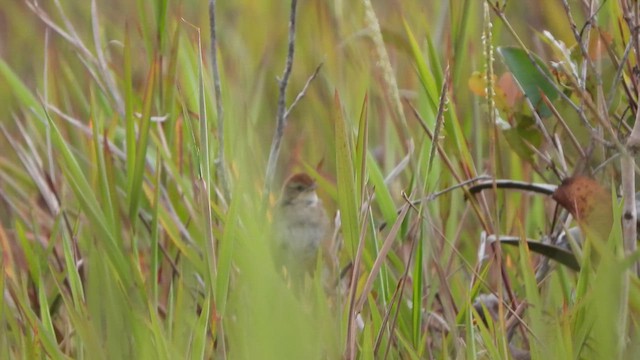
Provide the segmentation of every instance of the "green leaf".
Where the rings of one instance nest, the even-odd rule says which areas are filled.
[[[435,81],[435,77],[433,73],[429,68],[426,61],[423,56],[417,41],[405,19],[403,19],[403,22],[408,39],[412,52],[413,58],[419,77],[420,82],[424,89],[428,97],[430,109],[433,113],[437,113],[438,102],[439,98],[438,93],[438,87]]]
[[[342,114],[343,109],[337,91],[335,94],[336,116],[335,128],[336,154],[336,161],[338,197],[338,202],[345,241],[345,246],[352,259],[355,254],[356,245],[358,244],[358,215],[356,201],[354,170],[354,166],[352,156],[353,152],[351,143],[352,141],[348,125]]]
[[[356,174],[356,183],[358,192],[356,193],[357,199],[357,203],[361,203],[364,196],[364,189],[366,181],[367,165],[368,130],[368,97],[366,94],[363,101],[359,124],[355,153],[356,159],[356,165],[360,166],[359,170]]]
[[[551,74],[543,61],[533,54],[531,55],[538,66],[533,63],[525,50],[514,47],[499,47],[497,50],[503,58],[505,63],[521,88],[536,110],[542,117],[548,117],[552,115],[551,111],[546,105],[542,99],[542,93],[552,102],[557,99],[559,95],[554,85],[549,81]],[[541,69],[543,73],[538,70]]]
[[[231,278],[232,262],[235,244],[239,235],[239,205],[239,201],[231,201],[225,222],[223,235],[219,245],[219,255],[217,267],[217,282],[214,284],[216,293],[215,299],[218,313],[222,316],[226,313],[227,301],[229,289],[229,279]],[[238,198],[241,196],[239,191],[237,191],[234,198]]]
[[[441,72],[439,63],[432,64],[430,69],[413,34],[405,19],[403,22],[412,51],[413,58],[419,78],[421,84],[427,96],[430,114],[424,118],[428,118],[433,117],[433,114],[437,114],[440,97],[438,86],[436,80],[444,81]],[[465,136],[455,111],[444,111],[444,121],[443,126],[447,136],[452,138],[446,142],[451,141],[454,145],[459,154],[455,154],[462,158],[463,166],[474,169],[473,158],[470,154]],[[437,61],[437,57],[434,53],[432,45],[429,47],[430,61]],[[428,44],[433,43],[427,36]]]
[[[127,189],[131,191],[133,189],[133,185],[135,170],[135,158],[137,146],[135,131],[135,119],[133,113],[134,98],[133,91],[133,83],[131,59],[131,48],[129,32],[126,30],[124,41],[123,57],[124,67],[124,83],[125,117],[126,143],[127,159],[126,163],[127,177]],[[129,198],[133,195],[130,193]]]
[[[207,340],[207,330],[209,326],[209,315],[211,307],[211,298],[207,297],[203,303],[202,307],[202,311],[195,325],[192,333],[193,339],[193,345],[190,358],[194,359],[201,359],[206,358]]]
[[[151,113],[154,96],[153,98],[155,80],[155,76],[157,72],[158,62],[154,61],[149,71],[144,98],[142,118],[141,121],[139,135],[137,139],[137,144],[133,177],[130,183],[129,193],[130,199],[129,217],[131,222],[135,224],[137,220],[138,211],[141,199],[143,193],[142,188],[146,163],[149,138],[151,127]]]
[[[538,355],[533,358],[541,358],[543,345],[539,341],[545,336],[547,328],[543,319],[543,304],[534,269],[529,251],[537,247],[534,245],[544,245],[528,241],[522,236],[519,240],[520,244],[527,243],[528,246],[519,246],[521,272],[522,276],[522,285],[524,286],[527,302],[531,306],[528,310],[530,318],[530,324],[533,335],[530,345],[531,354]],[[524,233],[524,229],[519,225],[520,229],[520,233]]]
[[[25,105],[25,107],[34,111],[42,118],[44,118],[44,116],[41,105],[37,99],[16,73],[13,72],[6,62],[4,62],[0,57],[0,78],[4,78],[3,86],[9,88],[16,98]]]
[[[48,118],[53,144],[57,148],[59,156],[58,160],[68,183],[76,197],[81,207],[94,228],[94,233],[103,240],[107,250],[106,255],[111,259],[116,270],[123,280],[129,278],[130,270],[129,264],[121,255],[120,243],[118,235],[114,232],[114,228],[107,223],[107,217],[103,211],[103,207],[95,196],[95,192],[91,186],[89,181],[85,175],[85,170],[81,167],[69,146],[56,125],[50,118]]]
[[[376,201],[387,225],[395,223],[398,213],[389,188],[385,183],[383,174],[372,153],[368,151],[368,164],[367,169],[370,183],[373,185],[376,197]]]

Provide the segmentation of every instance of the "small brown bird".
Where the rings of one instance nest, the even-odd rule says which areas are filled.
[[[275,234],[274,251],[275,262],[279,272],[284,267],[289,278],[298,286],[303,283],[305,274],[313,274],[316,265],[319,248],[328,235],[329,225],[329,220],[321,201],[316,194],[316,183],[310,176],[304,173],[299,173],[290,177],[285,183],[274,214],[274,230]]]

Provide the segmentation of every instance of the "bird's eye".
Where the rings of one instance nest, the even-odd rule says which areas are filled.
[[[294,188],[296,190],[301,192],[305,189],[304,185],[300,184],[296,184]]]

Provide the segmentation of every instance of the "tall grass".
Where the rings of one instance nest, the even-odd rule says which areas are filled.
[[[0,243],[2,251],[0,358],[245,358],[249,359],[422,358],[632,358],[639,346],[640,285],[635,270],[635,165],[638,83],[634,71],[640,52],[632,31],[636,9],[623,0],[598,3],[540,1],[508,4],[467,1],[449,2],[300,1],[297,10],[293,64],[283,100],[287,116],[273,181],[277,185],[292,171],[307,171],[318,180],[320,195],[338,227],[332,245],[339,250],[332,266],[319,260],[319,270],[303,291],[293,291],[271,263],[269,229],[278,186],[266,175],[279,106],[279,79],[288,54],[290,2],[216,1],[217,49],[210,49],[208,2],[170,1],[23,2],[0,0],[0,130]],[[565,177],[586,173],[611,192],[614,226],[608,238],[579,216],[576,222],[548,196],[499,188],[497,179],[560,184]],[[578,225],[587,240],[561,244],[560,233]],[[580,264],[579,272],[566,267],[550,245],[566,246],[560,250]],[[215,91],[211,53],[217,53],[220,89]],[[597,217],[606,201],[588,214]],[[473,190],[481,182],[489,189]]]

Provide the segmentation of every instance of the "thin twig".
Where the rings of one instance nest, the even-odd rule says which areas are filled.
[[[225,199],[229,197],[228,183],[226,177],[226,169],[224,153],[224,112],[220,77],[217,53],[217,44],[216,23],[215,8],[216,0],[209,0],[210,39],[211,62],[214,84],[214,89],[216,105],[218,144],[218,155],[215,161],[216,165],[216,172],[222,188]]]
[[[573,34],[583,58],[583,62],[581,68],[582,72],[580,80],[580,86],[581,90],[586,90],[586,84],[587,68],[591,68],[595,77],[598,86],[602,84],[601,75],[594,63],[591,60],[586,46],[589,42],[589,38],[593,20],[598,9],[595,12],[593,8],[589,9],[590,14],[586,23],[579,32],[571,11],[570,6],[567,0],[562,0],[563,8],[564,9]]]
[[[626,84],[622,78],[623,72],[631,51],[633,42],[629,41],[626,46],[623,55],[618,64],[615,63],[615,57],[611,56],[612,60],[616,66],[617,70],[613,81],[610,89],[607,101],[608,106],[611,107],[614,102],[617,88],[621,82],[631,105],[633,106],[633,98]]]
[[[279,81],[279,94],[276,118],[276,128],[272,142],[268,161],[265,179],[265,194],[268,194],[271,189],[276,166],[278,159],[285,126],[286,126],[286,107],[285,103],[286,99],[286,91],[290,75],[292,70],[295,47],[295,30],[296,20],[297,0],[291,0],[291,6],[289,23],[288,49],[284,72],[282,77]]]
[[[287,119],[291,112],[301,99],[305,96],[308,89],[311,83],[317,76],[320,70],[323,65],[322,61],[316,68],[312,75],[308,78],[303,88],[298,94],[292,103],[286,111],[284,116],[286,120]]]

